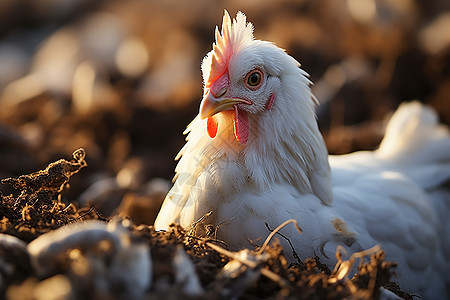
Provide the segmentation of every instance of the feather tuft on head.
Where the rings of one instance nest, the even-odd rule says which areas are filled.
[[[233,54],[239,51],[243,45],[253,40],[253,23],[247,23],[245,14],[239,11],[236,16],[236,17],[232,22],[228,12],[225,9],[224,13],[221,32],[220,33],[217,26],[215,30],[215,36],[216,40],[213,46],[209,75],[205,83],[207,86],[214,82],[218,78],[222,76],[227,70],[229,61]]]

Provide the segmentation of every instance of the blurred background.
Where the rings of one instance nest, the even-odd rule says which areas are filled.
[[[69,159],[75,149],[82,147],[86,150],[88,166],[71,179],[71,187],[63,195],[65,201],[77,201],[79,206],[94,205],[105,216],[116,214],[131,215],[136,223],[152,223],[164,195],[169,187],[175,164],[174,157],[184,143],[183,130],[197,113],[202,94],[201,61],[214,42],[214,27],[220,24],[225,7],[233,17],[241,9],[255,26],[255,37],[274,42],[300,61],[314,83],[313,90],[322,104],[318,109],[319,123],[331,154],[340,154],[362,149],[375,149],[382,136],[387,116],[402,102],[417,99],[434,107],[444,123],[450,124],[450,1],[446,0],[259,0],[242,1],[178,0],[153,1],[145,0],[0,0],[0,178],[31,173],[60,158]],[[3,184],[0,188],[4,193],[12,192]]]

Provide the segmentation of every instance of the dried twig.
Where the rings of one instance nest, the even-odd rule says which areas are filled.
[[[302,262],[300,258],[295,250],[295,249],[290,239],[280,232],[277,232],[278,236],[279,235],[286,240],[289,244],[291,248],[292,252],[292,254],[294,258],[297,262],[297,263],[301,264]],[[273,231],[269,226],[267,222],[265,222],[265,225],[267,229],[271,232],[273,232]]]
[[[356,258],[362,258],[369,255],[373,254],[381,250],[381,246],[379,245],[375,245],[374,247],[358,252],[352,254],[348,260],[344,261],[342,261],[342,256],[341,251],[346,252],[344,248],[342,246],[338,245],[336,252],[336,257],[338,261],[336,264],[332,274],[336,274],[335,275],[336,280],[340,280],[342,279],[347,275],[354,263]]]
[[[227,250],[228,248],[227,244],[223,241],[217,239],[213,239],[209,238],[199,237],[192,235],[187,234],[183,236],[185,237],[195,239],[200,241],[204,243],[212,242],[220,244],[222,244]]]
[[[197,226],[205,220],[205,219],[213,214],[213,211],[209,211],[201,217],[196,221],[192,223],[189,227],[189,231],[188,229],[189,234],[195,234],[197,230]]]
[[[97,216],[98,219],[105,222],[109,222],[111,220],[107,218],[102,216],[100,212],[93,206],[91,206],[88,211],[78,217],[77,220],[81,220],[82,219],[88,215],[93,211]]]
[[[257,253],[260,254],[264,251],[267,246],[274,235],[280,230],[288,224],[292,222],[299,233],[302,233],[302,231],[300,227],[298,226],[298,222],[294,219],[289,219],[281,224],[274,230],[271,232],[265,241],[263,245],[259,250]]]
[[[264,276],[277,283],[283,288],[288,288],[290,283],[277,274],[268,269],[259,266],[262,265],[254,261],[249,260],[241,257],[237,253],[229,251],[211,243],[207,241],[206,245],[219,253],[229,257],[236,260],[245,265],[255,270],[259,268],[259,272]],[[260,255],[259,253],[255,255]]]
[[[217,239],[217,233],[221,226],[222,226],[236,219],[236,217],[233,217],[220,223],[214,228],[214,238]]]

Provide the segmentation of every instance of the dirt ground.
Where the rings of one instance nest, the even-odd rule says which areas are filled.
[[[402,292],[399,287],[389,281],[395,271],[395,263],[384,261],[384,251],[376,250],[363,254],[368,260],[359,260],[358,271],[351,279],[344,277],[349,271],[346,266],[357,262],[340,260],[336,268],[332,271],[316,257],[290,264],[285,259],[282,248],[277,242],[263,249],[256,247],[253,251],[229,252],[225,243],[215,239],[213,235],[199,238],[177,225],[164,232],[156,232],[151,225],[134,225],[130,220],[118,217],[106,218],[91,206],[78,208],[77,203],[65,203],[61,196],[71,177],[87,166],[83,148],[74,152],[72,161],[62,159],[50,164],[43,170],[30,174],[2,180],[3,184],[10,184],[17,192],[8,196],[0,195],[2,219],[0,241],[0,257],[5,264],[0,271],[2,276],[1,295],[9,299],[81,299],[110,299],[183,298],[187,297],[211,299],[224,298],[268,298],[341,299],[345,298],[360,299],[378,299],[381,285],[409,299],[413,298]],[[114,272],[126,272],[127,268],[139,274],[139,267],[128,261],[120,265],[125,269],[115,269],[120,251],[101,244],[109,239],[101,237],[91,241],[90,235],[98,227],[82,230],[74,226],[66,230],[63,239],[51,234],[81,223],[91,225],[93,219],[98,223],[123,224],[132,245],[146,244],[145,253],[152,260],[151,278],[141,291],[138,282],[123,280]],[[105,279],[107,286],[87,279],[100,277],[105,269],[110,275]],[[57,296],[42,292],[43,288],[54,290]],[[36,250],[38,242],[45,245],[47,236],[49,241],[47,245]],[[61,288],[65,284],[69,283],[69,287]],[[77,239],[76,233],[82,233]]]
[[[331,154],[340,154],[363,149],[376,149],[382,137],[386,119],[401,102],[417,99],[433,107],[445,124],[450,124],[450,25],[450,2],[443,0],[422,1],[408,0],[395,2],[382,0],[346,1],[329,0],[277,1],[187,1],[91,1],[85,0],[63,1],[22,0],[0,2],[0,157],[1,200],[0,293],[11,299],[50,299],[45,291],[58,289],[67,300],[88,297],[101,299],[157,296],[175,298],[187,295],[192,297],[291,298],[321,299],[325,296],[334,299],[349,297],[367,299],[378,298],[378,285],[401,291],[389,280],[396,267],[383,260],[382,252],[368,254],[356,277],[350,280],[337,280],[340,271],[328,270],[315,258],[292,265],[287,264],[278,246],[265,249],[266,256],[257,256],[257,251],[234,257],[222,251],[226,246],[212,237],[197,239],[190,236],[189,229],[173,228],[167,232],[155,232],[152,225],[167,190],[176,164],[174,158],[184,142],[182,132],[197,113],[202,91],[200,61],[211,48],[214,37],[214,27],[220,23],[224,7],[233,15],[241,9],[255,26],[255,38],[273,41],[298,60],[314,82],[313,91],[321,103],[317,110],[319,124]],[[127,270],[127,257],[120,249],[152,254],[151,285],[141,284],[141,293],[137,296],[127,288],[134,285],[118,275],[112,275],[103,281],[90,279],[116,268]],[[57,232],[59,228],[76,224],[87,224],[80,231],[103,235],[105,243],[84,242],[81,247],[78,240],[64,240],[65,250],[40,249],[39,255],[30,254],[27,247],[38,237]],[[47,274],[34,259],[43,253],[55,253],[54,266]],[[257,263],[251,267],[244,263],[243,256]],[[191,270],[184,276],[176,264]],[[141,270],[142,278],[150,275]]]

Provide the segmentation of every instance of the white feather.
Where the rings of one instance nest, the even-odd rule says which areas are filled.
[[[329,157],[315,119],[314,108],[315,100],[309,88],[310,82],[296,60],[271,43],[254,40],[251,33],[254,27],[248,25],[242,13],[232,23],[224,20],[222,36],[235,44],[226,46],[226,41],[217,41],[218,47],[233,47],[238,50],[227,61],[231,87],[237,89],[243,76],[255,66],[264,69],[269,76],[264,91],[257,95],[250,95],[255,103],[250,119],[250,137],[245,145],[239,143],[233,133],[233,118],[228,114],[217,114],[221,125],[216,137],[212,139],[206,134],[206,121],[196,117],[187,129],[187,142],[179,154],[174,186],[167,196],[155,223],[156,229],[166,229],[172,222],[188,227],[210,211],[215,212],[206,220],[215,226],[222,224],[217,235],[232,249],[251,247],[248,241],[267,237],[266,221],[273,229],[289,218],[297,219],[304,233],[300,236],[292,226],[281,230],[290,239],[301,259],[317,255],[330,266],[334,266],[336,247],[341,244],[351,253],[381,244],[389,260],[398,262],[398,280],[403,288],[410,292],[420,294],[426,299],[446,299],[449,295],[446,288],[450,281],[450,224],[448,217],[450,210],[450,192],[448,186],[450,179],[450,138],[448,130],[437,124],[436,114],[417,102],[402,105],[392,117],[379,150],[372,152],[359,152],[347,155]],[[273,106],[269,111],[258,106],[258,99],[266,99],[269,93],[277,94]],[[217,53],[210,52],[202,64],[205,81],[209,78],[213,58]],[[290,250],[286,242],[282,241],[289,256]]]

